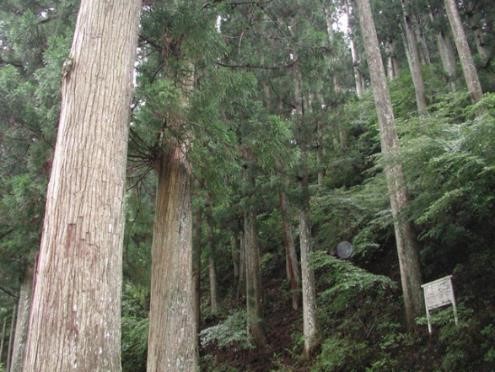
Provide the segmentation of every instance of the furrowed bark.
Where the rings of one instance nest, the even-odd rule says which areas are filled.
[[[191,166],[187,157],[189,142],[181,143],[174,139],[167,139],[160,159],[152,247],[151,299],[150,304],[150,322],[148,340],[147,372],[197,371],[199,367],[198,344],[196,319],[197,315],[194,306],[195,287],[193,281],[192,215],[191,196]],[[189,97],[194,85],[194,66],[187,63],[180,81],[182,109],[187,110],[189,103]],[[179,115],[170,125],[177,130],[181,129],[185,121]]]
[[[70,57],[64,65],[61,110],[57,141],[47,195],[46,210],[30,319],[24,371],[120,371],[122,252],[124,217],[123,209],[129,117],[132,89],[132,77],[136,52],[138,26],[141,0],[128,0],[115,3],[104,0],[81,0]]]

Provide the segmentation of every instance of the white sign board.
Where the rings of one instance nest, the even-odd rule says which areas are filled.
[[[454,313],[455,323],[458,325],[457,312],[453,288],[451,278],[453,277],[450,275],[445,277],[444,277],[428,283],[422,285],[424,293],[425,304],[427,316],[429,333],[433,333],[432,332],[430,317],[430,310],[438,308],[443,306],[452,304]]]

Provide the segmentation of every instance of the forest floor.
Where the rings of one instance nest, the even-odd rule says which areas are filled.
[[[276,278],[267,281],[264,286],[264,302],[265,328],[268,345],[264,350],[257,349],[232,351],[232,349],[221,349],[207,350],[214,355],[215,363],[220,366],[226,366],[241,371],[257,372],[278,371],[305,372],[310,369],[302,358],[302,309],[293,310],[290,297],[280,295],[280,291],[286,291],[283,287],[283,280]]]

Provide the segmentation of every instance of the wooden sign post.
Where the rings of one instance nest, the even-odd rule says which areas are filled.
[[[422,285],[424,293],[425,304],[428,324],[428,329],[430,334],[432,333],[432,329],[430,315],[430,310],[432,310],[443,306],[452,304],[454,314],[455,324],[458,325],[457,311],[453,288],[451,279],[453,275],[450,275]]]

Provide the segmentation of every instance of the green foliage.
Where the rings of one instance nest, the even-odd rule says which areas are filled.
[[[464,370],[468,369],[491,370],[495,365],[495,361],[493,360],[495,333],[493,326],[493,317],[488,325],[482,326],[472,310],[461,305],[458,310],[459,318],[459,324],[455,325],[453,321],[452,309],[445,309],[437,312],[433,315],[432,320],[433,327],[440,327],[438,339],[442,355],[441,365],[443,370]]]
[[[133,372],[142,371],[146,371],[146,357],[147,349],[148,327],[149,325],[147,304],[149,300],[148,289],[140,288],[127,283],[124,288],[122,303],[122,343],[121,347],[122,351],[122,366],[124,371]]]
[[[246,322],[246,315],[244,311],[238,311],[231,314],[223,321],[213,326],[203,329],[200,334],[201,345],[205,347],[213,345],[223,349],[227,347],[231,350],[242,350],[251,349],[254,347],[250,341],[247,333]]]
[[[336,371],[343,370],[356,371],[361,370],[366,366],[374,370],[380,366],[393,366],[396,362],[394,354],[406,341],[405,335],[401,332],[397,317],[400,306],[397,296],[397,284],[387,277],[373,274],[355,266],[350,262],[337,259],[321,251],[312,253],[312,264],[319,279],[318,285],[323,288],[318,298],[319,318],[324,339],[321,352],[315,364],[315,370],[327,370]]]
[[[367,344],[363,342],[357,342],[354,340],[343,338],[330,337],[325,340],[322,345],[322,350],[312,370],[313,371],[360,371],[366,364],[366,362],[369,357],[370,350]]]

